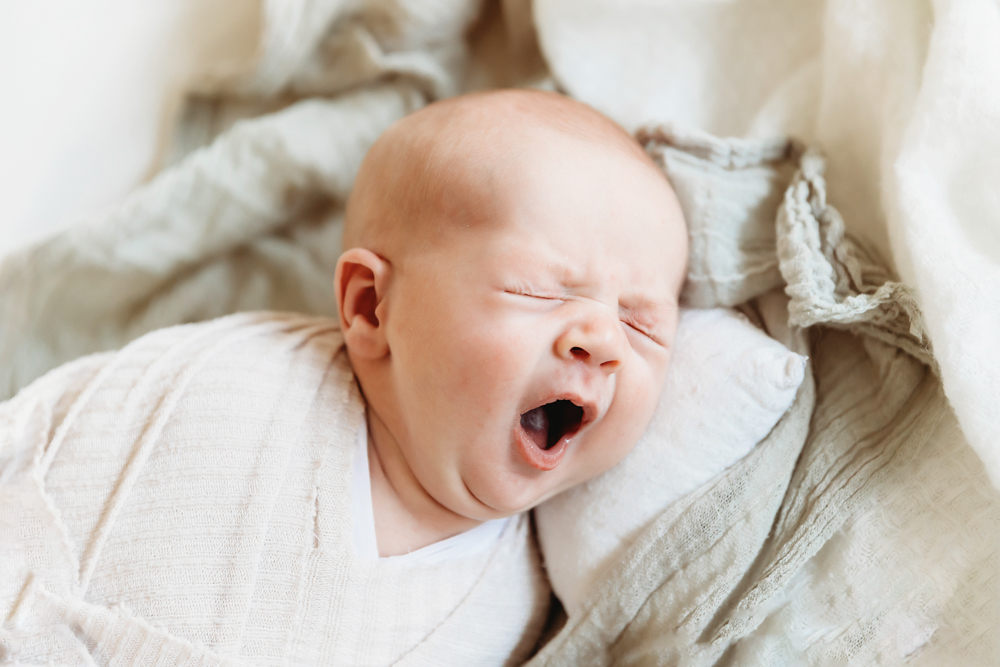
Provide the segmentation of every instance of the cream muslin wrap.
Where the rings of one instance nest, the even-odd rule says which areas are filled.
[[[828,200],[824,158],[787,140],[727,139],[665,124],[639,135],[676,187],[689,224],[692,254],[686,298],[693,307],[737,305],[775,337],[811,359],[811,370],[791,411],[745,460],[669,508],[645,530],[580,614],[561,627],[554,623],[532,665],[898,665],[993,665],[1000,650],[999,497],[946,402],[924,323],[909,287],[896,281],[874,251],[846,236],[843,220]],[[338,254],[341,208],[364,150],[390,122],[436,97],[476,88],[532,81],[535,69],[487,68],[489,48],[468,48],[462,38],[479,5],[461,0],[279,1],[265,2],[260,64],[247,76],[205,86],[191,102],[174,141],[178,161],[113,212],[7,258],[0,265],[0,393],[8,397],[46,371],[82,355],[121,347],[142,334],[165,325],[205,320],[241,310],[266,309],[331,313],[331,270]],[[576,86],[569,63],[608,73],[586,48],[579,55],[565,3],[540,0],[535,5],[544,53],[557,75]],[[865,157],[851,182],[841,160],[836,203],[848,213],[848,230],[869,226],[879,157]],[[504,0],[501,29],[477,28],[480,46],[505,33],[518,63],[532,63],[531,13],[524,2]],[[701,18],[732,8],[756,16],[755,3],[688,3]],[[921,288],[956,287],[939,274],[955,262],[930,262],[928,253],[913,259],[936,273]],[[816,62],[770,70],[807,83],[816,72]],[[962,341],[943,330],[948,318],[936,317],[933,334],[954,356]],[[945,31],[956,28],[958,2],[939,1]],[[850,1],[827,3],[836,35]],[[716,37],[734,45],[747,22],[739,19]],[[238,123],[198,150],[235,118],[275,108],[283,110]],[[856,131],[843,104],[827,118],[844,118],[841,137]],[[632,17],[640,19],[653,3],[634,2]],[[964,403],[962,410],[977,411],[982,398]],[[828,48],[865,43],[833,39]],[[956,356],[942,372],[960,373]],[[736,49],[740,63],[758,62]],[[798,86],[777,91],[792,99]],[[934,300],[938,316],[948,299]],[[677,31],[698,24],[679,21]],[[794,42],[809,52],[809,39]]]
[[[400,664],[508,664],[526,658],[540,636],[549,602],[549,590],[526,515],[511,520],[491,548],[434,565],[403,565],[358,557],[354,551],[351,502],[353,460],[365,410],[334,319],[262,312],[164,329],[141,338],[117,352],[88,356],[45,375],[0,409],[0,508],[0,613],[6,618],[0,638],[4,662],[78,664]]]

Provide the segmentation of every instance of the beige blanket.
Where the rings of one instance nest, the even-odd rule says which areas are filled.
[[[693,254],[686,298],[697,305],[744,304],[775,335],[812,358],[812,371],[790,411],[755,451],[715,481],[670,507],[638,540],[583,613],[573,618],[530,664],[577,665],[632,664],[674,665],[899,664],[989,664],[997,647],[991,619],[996,619],[995,550],[997,499],[973,453],[943,440],[942,432],[957,432],[921,330],[919,314],[906,290],[845,234],[838,213],[825,203],[821,158],[790,143],[728,141],[659,129],[643,135],[677,188],[689,216]],[[788,163],[799,163],[771,224],[774,189]],[[975,523],[964,527],[935,507],[939,493],[955,493],[952,507]],[[783,283],[790,300],[760,292]],[[955,488],[953,483],[974,468],[975,481]],[[741,203],[743,216],[732,215]]]
[[[350,367],[336,319],[258,311],[154,332],[113,353],[91,355],[47,374],[0,408],[0,617],[0,662],[82,665],[291,664],[503,665],[527,657],[540,634],[550,595],[526,515],[512,519],[489,547],[439,563],[408,565],[358,556],[353,542],[351,489],[365,406]]]
[[[690,225],[693,252],[687,299],[696,306],[743,304],[771,333],[811,355],[813,371],[794,408],[748,459],[671,508],[642,536],[582,615],[556,633],[534,660],[539,664],[880,664],[992,664],[998,641],[997,543],[1000,539],[1000,501],[958,429],[942,394],[920,317],[909,292],[868,251],[845,237],[839,216],[826,200],[822,157],[788,141],[723,140],[698,132],[664,126],[643,136],[678,190]],[[272,11],[262,63],[255,77],[218,88],[218,98],[201,98],[191,109],[231,108],[232,94],[256,96],[278,106],[297,96],[325,95],[237,125],[206,149],[195,151],[110,214],[0,263],[0,393],[8,396],[46,370],[85,353],[115,348],[156,327],[260,308],[326,313],[333,307],[329,273],[339,249],[340,207],[364,150],[386,125],[432,96],[500,80],[478,51],[468,58],[459,37],[472,13],[458,0],[452,3],[369,3],[345,15],[340,3],[313,3],[311,12]],[[193,146],[214,133],[219,115],[189,113],[177,145]],[[519,35],[516,19],[496,31]],[[772,294],[782,286],[790,301]]]

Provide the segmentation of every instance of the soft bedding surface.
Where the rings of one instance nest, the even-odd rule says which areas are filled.
[[[685,495],[697,489],[748,454],[757,443],[764,439],[791,405],[804,378],[807,359],[791,351],[749,321],[745,316],[731,309],[687,309],[682,312],[665,385],[651,422],[631,453],[611,470],[541,505],[535,511],[540,542],[553,590],[571,617],[580,612],[601,576],[609,569],[617,567],[626,549],[661,512]]]
[[[563,88],[632,129],[666,118],[725,136],[771,136],[784,133],[821,146],[828,157],[827,184],[852,233],[875,247],[895,268],[919,298],[947,394],[969,441],[985,464],[995,486],[1000,486],[1000,421],[994,403],[1000,392],[1000,354],[995,343],[1000,324],[1000,203],[995,185],[1000,174],[1000,67],[1000,7],[992,0],[792,0],[668,1],[537,0],[535,10],[542,49]]]
[[[370,559],[354,550],[350,493],[357,437],[365,417],[365,406],[348,361],[336,319],[260,311],[160,330],[138,339],[120,351],[88,356],[45,375],[0,409],[0,616],[0,657],[5,664],[260,665],[301,664],[500,665],[529,656],[542,627],[550,596],[526,515],[512,519],[487,547],[437,564],[408,565],[395,559]]]
[[[367,2],[265,2],[260,63],[252,75],[223,80],[189,104],[173,141],[179,156],[204,143],[234,118],[288,105],[284,110],[240,123],[133,194],[113,211],[0,263],[0,387],[5,397],[60,363],[91,352],[114,349],[157,327],[260,308],[326,313],[332,306],[329,273],[339,248],[339,210],[366,146],[394,119],[440,95],[514,80],[564,88],[636,128],[616,111],[615,81],[653,82],[675,65],[753,63],[739,48],[723,59],[708,46],[755,34],[777,63],[825,45],[816,60],[803,66],[725,70],[691,80],[691,109],[713,109],[713,116],[653,105],[643,111],[654,124],[640,136],[678,190],[689,224],[693,250],[686,299],[695,307],[742,305],[767,330],[810,359],[810,368],[791,408],[749,456],[661,512],[538,654],[532,664],[992,664],[998,641],[1000,498],[989,480],[995,419],[985,405],[995,395],[992,348],[978,344],[998,312],[988,242],[975,251],[956,231],[967,216],[939,191],[941,182],[978,192],[934,146],[985,146],[992,134],[967,134],[996,111],[979,84],[993,65],[962,68],[988,40],[961,41],[962,30],[987,30],[996,15],[989,2],[877,3],[834,1],[806,10],[775,2],[632,3],[632,20],[607,21],[592,4],[538,0],[533,7],[543,51],[556,79],[540,79],[526,2],[504,1],[474,30],[471,50],[460,37],[479,10],[478,2],[374,0]],[[656,57],[644,64],[575,48],[589,35],[607,49],[638,45],[637,29],[708,36],[712,15],[728,16],[728,27],[678,59]],[[774,93],[745,97],[761,107],[748,128],[712,96],[721,80],[763,86]],[[785,138],[721,139],[691,125],[722,133],[796,132],[829,152],[830,160]],[[816,30],[832,39],[794,40],[795,49],[780,51],[782,30]],[[843,92],[860,71],[863,88],[880,101],[870,108]],[[903,284],[869,246],[886,251],[888,238]],[[583,90],[579,82],[604,73],[606,86]],[[782,288],[790,300],[777,308],[768,293]],[[981,460],[961,436],[952,405]],[[867,107],[883,115],[859,119],[855,111]],[[512,67],[501,44],[526,65]],[[890,33],[892,49],[872,51]],[[808,92],[819,87],[820,112]],[[822,130],[809,135],[807,116]]]

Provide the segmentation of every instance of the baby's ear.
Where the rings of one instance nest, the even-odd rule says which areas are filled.
[[[338,260],[335,274],[334,285],[341,328],[347,345],[352,354],[371,359],[381,358],[389,353],[385,330],[378,314],[391,278],[391,264],[371,251],[361,248],[353,248],[343,253]]]

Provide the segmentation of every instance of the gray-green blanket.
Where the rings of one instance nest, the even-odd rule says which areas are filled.
[[[811,371],[792,409],[745,460],[664,511],[637,541],[580,615],[554,631],[531,665],[991,664],[998,649],[1000,500],[959,430],[943,394],[915,303],[873,255],[844,235],[842,220],[826,200],[821,156],[790,141],[727,140],[661,126],[640,136],[674,184],[689,220],[692,253],[686,298],[692,307],[739,306],[770,333],[811,358]],[[331,270],[339,252],[340,211],[363,153],[387,124],[434,96],[454,92],[449,49],[417,44],[379,52],[390,40],[355,20],[332,34],[321,53],[337,66],[291,49],[259,72],[258,89],[274,76],[299,95],[326,94],[241,123],[165,171],[108,214],[0,262],[0,398],[6,398],[49,369],[87,353],[116,348],[154,328],[255,309],[332,313]],[[198,113],[188,117],[187,138],[197,135]],[[281,79],[279,65],[299,75]]]

